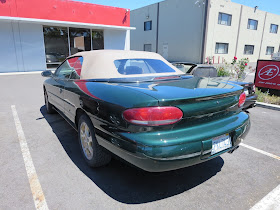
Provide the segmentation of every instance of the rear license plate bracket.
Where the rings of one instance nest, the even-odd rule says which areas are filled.
[[[212,146],[211,155],[213,155],[227,149],[232,147],[232,145],[231,138],[229,134],[226,134],[216,137],[215,136],[212,140]]]

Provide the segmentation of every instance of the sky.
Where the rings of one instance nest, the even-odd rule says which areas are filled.
[[[131,9],[131,10],[162,1],[160,0],[75,0],[78,1],[91,3],[104,5],[118,7]],[[272,13],[280,15],[280,0],[230,0],[233,2],[241,4],[252,7],[258,6],[258,9]],[[193,1],[194,3],[199,0],[185,0],[188,1]],[[214,1],[216,0],[211,0]]]

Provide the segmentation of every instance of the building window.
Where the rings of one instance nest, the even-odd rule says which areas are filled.
[[[43,29],[44,38],[45,50],[47,67],[52,68],[57,67],[61,62],[65,60],[65,58],[69,56],[68,39],[68,32],[67,28],[59,27],[48,26],[44,26]]]
[[[277,34],[278,30],[278,25],[272,24],[271,23],[270,29],[270,33],[274,33]]]
[[[248,20],[248,24],[247,29],[256,30],[257,30],[258,22],[257,20],[249,19]]]
[[[71,55],[72,55],[78,52],[85,51],[90,51],[91,49],[91,40],[90,29],[74,28],[69,28],[70,43],[70,47]]]
[[[104,38],[103,31],[99,30],[95,30],[76,28],[72,28],[49,26],[43,26],[44,39],[46,58],[47,68],[54,68],[56,67],[69,56],[81,51],[86,51],[93,50],[104,49]],[[68,30],[69,32],[69,39],[68,39]],[[68,49],[70,45],[70,50]]]
[[[219,13],[218,24],[224,25],[231,26],[232,15],[227,14],[223,13]]]
[[[152,30],[152,21],[148,21],[144,22],[144,31],[147,31]]]
[[[218,54],[228,54],[228,45],[230,44],[226,43],[216,43],[215,53]]]
[[[93,31],[92,29],[92,50],[95,50],[104,49],[104,38],[103,31]]]
[[[244,52],[244,54],[249,55],[253,55],[254,51],[254,45],[245,45]]]
[[[274,47],[272,47],[268,46],[266,50],[266,55],[272,55],[274,52]]]
[[[152,45],[150,44],[144,44],[144,51],[152,52]]]

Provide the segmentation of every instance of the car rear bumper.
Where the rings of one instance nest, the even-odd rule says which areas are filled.
[[[245,109],[252,108],[255,104],[257,100],[258,96],[258,95],[255,94],[251,96],[247,96],[246,99],[245,103],[243,107],[245,107],[242,109]]]
[[[100,132],[97,132],[97,139],[100,145],[130,163],[144,170],[152,172],[159,172],[173,170],[193,165],[215,158],[223,153],[232,151],[239,145],[250,129],[250,122],[249,117],[246,113],[242,112],[227,119],[221,119],[207,124],[207,128],[205,125],[197,125],[192,127],[179,130],[175,130],[153,133],[155,132],[137,133],[118,133],[117,137],[110,136],[107,134],[100,135]],[[212,142],[212,138],[222,135],[227,133],[231,136],[232,147],[211,156]],[[150,145],[144,145],[140,143],[141,138],[150,138]],[[173,139],[169,138],[173,135]],[[211,129],[215,127],[217,129]],[[171,142],[177,142],[174,144]],[[194,132],[189,132],[191,130]]]

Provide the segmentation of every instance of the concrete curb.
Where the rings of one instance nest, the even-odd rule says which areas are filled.
[[[256,105],[259,107],[266,108],[274,110],[280,111],[280,106],[279,105],[275,105],[261,102],[256,102]]]

